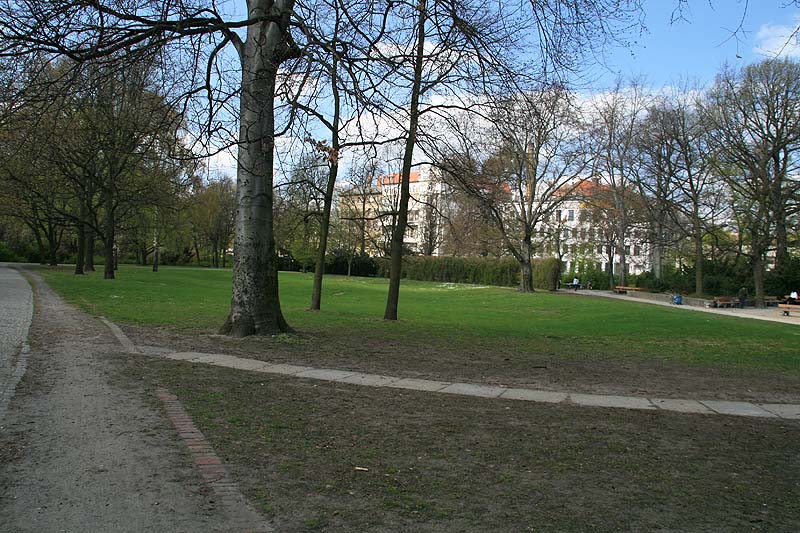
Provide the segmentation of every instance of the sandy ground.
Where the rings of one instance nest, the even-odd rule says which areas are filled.
[[[19,385],[0,428],[0,529],[4,531],[193,531],[238,531],[251,529],[256,517],[241,509],[231,509],[213,501],[156,402],[149,403],[132,391],[122,389],[114,377],[113,355],[121,349],[104,324],[64,304],[49,288],[37,280],[36,311],[30,333],[31,346],[27,373]]]

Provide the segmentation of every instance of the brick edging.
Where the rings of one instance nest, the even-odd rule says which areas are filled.
[[[239,490],[238,485],[231,477],[220,459],[202,433],[194,424],[191,418],[176,395],[165,389],[158,389],[155,394],[164,405],[167,416],[176,429],[179,437],[189,450],[192,456],[194,464],[201,474],[206,484],[211,490],[213,494],[223,500],[234,502],[246,501]]]

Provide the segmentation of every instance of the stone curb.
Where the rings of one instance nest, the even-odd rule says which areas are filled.
[[[539,403],[568,404],[589,407],[665,411],[687,414],[723,415],[792,420],[800,420],[800,404],[776,404],[727,401],[651,398],[632,396],[587,394],[529,389],[508,388],[483,384],[461,383],[363,373],[359,372],[281,364],[226,355],[189,352],[173,352],[155,355],[165,358],[212,365],[247,371],[276,374],[362,386],[402,389],[495,399],[504,399]],[[101,317],[129,353],[140,353],[118,326]]]

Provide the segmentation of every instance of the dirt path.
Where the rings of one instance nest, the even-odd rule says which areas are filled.
[[[0,425],[0,527],[3,531],[238,531],[255,529],[258,517],[246,508],[233,508],[212,498],[157,403],[147,404],[142,397],[122,388],[116,379],[111,355],[122,350],[107,328],[98,321],[64,304],[46,285],[36,278],[35,316],[30,331],[31,350],[28,357],[28,369]]]

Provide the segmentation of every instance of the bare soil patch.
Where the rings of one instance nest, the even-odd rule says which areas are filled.
[[[558,406],[356,386],[255,373],[138,356],[127,359],[125,379],[140,382],[142,390],[160,383],[176,393],[232,471],[245,494],[283,531],[486,531],[747,530],[790,531],[800,528],[800,426],[795,422],[715,416]]]
[[[436,339],[420,339],[413,343],[375,338],[301,332],[294,336],[260,337],[234,339],[218,335],[184,334],[165,329],[128,325],[122,327],[135,344],[161,347],[176,351],[194,351],[226,354],[268,361],[407,377],[494,384],[547,390],[673,398],[741,400],[760,402],[800,403],[800,376],[760,370],[689,364],[653,359],[602,358],[593,353],[591,345],[574,345],[574,353],[567,357],[558,354],[525,352],[512,345],[477,346],[467,349],[455,348]],[[573,340],[564,336],[563,342],[568,352]]]

